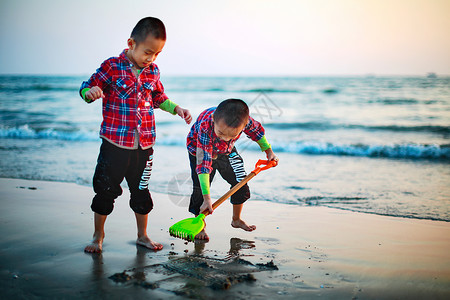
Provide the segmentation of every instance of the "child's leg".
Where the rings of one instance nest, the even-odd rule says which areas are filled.
[[[256,226],[254,225],[247,225],[246,222],[241,219],[241,214],[243,206],[243,204],[234,204],[233,207],[233,215],[232,219],[231,226],[235,228],[240,228],[246,231],[252,231],[256,229]]]
[[[148,248],[156,251],[157,250],[161,250],[164,246],[156,242],[153,242],[148,236],[147,232],[148,214],[144,215],[139,214],[135,212],[137,227],[138,233],[138,237],[136,242],[137,244]]]
[[[107,217],[107,215],[101,215],[97,213],[94,213],[94,230],[93,239],[92,243],[86,246],[85,248],[85,252],[94,253],[98,253],[102,252],[102,244],[105,236],[104,227],[105,222]]]
[[[122,194],[122,190],[120,186],[125,174],[126,166],[128,162],[128,154],[127,150],[121,149],[104,140],[103,140],[98,158],[93,181],[94,190],[96,194],[92,201],[91,208],[94,213],[94,231],[92,243],[85,247],[85,251],[91,253],[98,253],[102,251],[102,243],[105,235],[104,226],[107,216],[112,212],[114,205],[115,199]]]
[[[238,153],[234,147],[232,151],[228,156],[224,155],[219,156],[217,160],[218,162],[218,169],[222,177],[232,186],[236,185],[239,182],[244,178],[245,178],[246,174],[242,157]],[[253,225],[248,225],[241,219],[241,215],[243,204],[246,200],[250,198],[250,192],[249,188],[247,184],[244,184],[236,193],[231,196],[231,202],[233,205],[233,214],[231,226],[235,228],[240,228],[247,231],[253,231],[257,227]]]
[[[140,149],[134,150],[130,160],[130,166],[126,175],[125,175],[130,191],[130,206],[135,213],[137,228],[137,238],[136,242],[137,244],[153,250],[160,250],[164,247],[157,242],[153,242],[149,237],[147,233],[148,215],[153,207],[153,202],[148,188],[148,184],[152,170],[153,154],[153,149],[151,148],[144,150]]]

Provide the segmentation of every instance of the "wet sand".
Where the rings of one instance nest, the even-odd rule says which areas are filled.
[[[92,299],[101,297],[115,299],[135,299],[142,297],[153,299],[182,299],[186,298],[209,299],[275,299],[450,299],[450,223],[436,221],[407,219],[357,213],[321,207],[303,207],[250,200],[244,207],[243,218],[258,227],[253,233],[231,228],[231,205],[226,201],[207,219],[207,231],[211,240],[206,243],[188,243],[169,235],[168,228],[177,221],[190,217],[185,207],[177,205],[183,198],[152,192],[155,208],[150,214],[148,230],[151,238],[163,244],[164,250],[155,252],[136,245],[136,226],[134,216],[128,205],[129,195],[127,191],[117,200],[115,209],[106,222],[106,236],[102,254],[87,254],[82,250],[90,240],[93,230],[93,214],[89,208],[93,192],[91,188],[70,183],[0,179],[0,294],[2,299],[40,299],[45,298]]]

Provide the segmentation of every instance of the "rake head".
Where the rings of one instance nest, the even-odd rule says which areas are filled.
[[[190,218],[182,220],[176,223],[169,228],[170,235],[175,237],[184,239],[190,241],[194,241],[196,235],[201,232],[201,231],[205,226],[204,220],[205,216],[204,214],[200,214],[194,218]]]

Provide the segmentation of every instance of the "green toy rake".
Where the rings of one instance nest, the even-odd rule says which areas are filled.
[[[169,230],[170,235],[176,237],[184,239],[190,241],[194,241],[196,235],[202,231],[205,226],[204,218],[210,214],[206,209],[197,216],[198,217],[185,219],[178,222],[170,227]],[[253,171],[252,171],[243,179],[226,193],[215,202],[212,205],[213,211],[221,204],[238,190],[250,180],[257,175],[260,171],[265,170],[277,165],[277,162],[273,161],[262,160],[258,160]]]

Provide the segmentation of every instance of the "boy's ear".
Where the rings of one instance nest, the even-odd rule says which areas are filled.
[[[127,41],[127,44],[130,50],[134,50],[134,49],[136,45],[136,43],[134,39],[133,38],[129,38]]]

